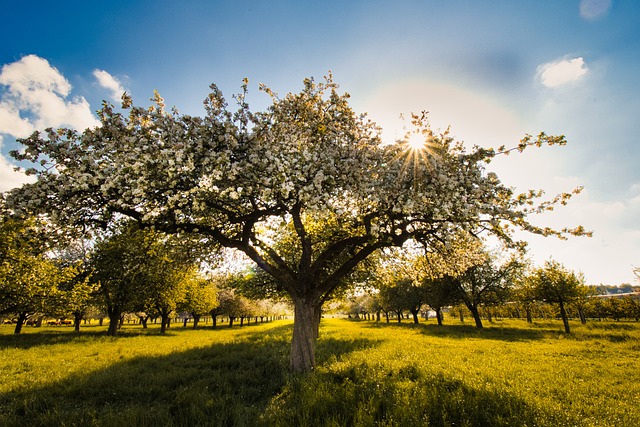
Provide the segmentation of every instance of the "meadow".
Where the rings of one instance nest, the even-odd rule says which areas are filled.
[[[287,370],[292,321],[288,320],[241,327],[193,330],[175,325],[163,336],[156,327],[125,326],[117,338],[105,336],[106,327],[89,326],[74,334],[69,327],[25,328],[22,335],[14,335],[10,325],[0,325],[0,425],[7,426],[354,426],[640,426],[640,324],[632,322],[590,322],[586,325],[572,324],[572,335],[563,334],[561,321],[537,322],[531,325],[519,320],[501,320],[488,324],[483,331],[447,318],[448,324],[439,328],[432,320],[418,325],[326,318],[321,323],[315,372],[302,376],[291,375]]]

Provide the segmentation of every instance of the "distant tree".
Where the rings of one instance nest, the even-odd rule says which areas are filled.
[[[6,218],[0,218],[0,313],[17,315],[17,321],[14,333],[21,334],[22,327],[29,317],[38,313],[44,314],[54,305],[59,291],[58,286],[75,275],[75,270],[70,267],[64,268],[59,266],[52,260],[44,255],[45,247],[39,239],[37,228],[34,221],[23,221]]]
[[[544,266],[534,270],[531,276],[534,285],[537,298],[543,301],[554,304],[558,304],[565,331],[566,333],[570,333],[570,327],[566,310],[567,304],[579,298],[581,294],[581,287],[584,283],[584,279],[582,275],[569,270],[561,264],[555,261],[547,261]]]
[[[461,299],[457,285],[456,279],[450,276],[446,275],[438,278],[433,278],[425,277],[422,282],[421,285],[423,292],[424,301],[429,307],[435,311],[438,325],[443,325],[443,314],[442,309],[449,306],[454,305]]]
[[[471,313],[474,319],[476,327],[480,329],[483,327],[479,309],[481,305],[494,304],[503,302],[507,299],[511,288],[521,272],[522,265],[517,259],[512,258],[500,265],[491,255],[487,253],[485,260],[481,263],[472,266],[455,278],[454,282],[459,296]]]
[[[219,303],[217,295],[217,289],[213,281],[194,271],[185,278],[184,288],[185,292],[184,297],[178,309],[188,312],[193,317],[193,328],[196,329],[202,316],[208,314],[213,310],[218,307]]]

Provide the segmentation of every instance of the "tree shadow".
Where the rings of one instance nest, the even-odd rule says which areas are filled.
[[[114,363],[106,368],[83,374],[74,374],[61,381],[40,387],[14,391],[0,395],[0,426],[95,425],[176,425],[253,426],[265,409],[294,377],[289,373],[288,362],[292,325],[283,325],[259,331],[244,337],[236,336],[234,342],[209,345],[205,347],[176,352],[165,356],[144,356],[122,361],[114,354]],[[327,352],[340,355],[373,345],[365,339],[351,340],[325,339],[318,346],[323,361]]]
[[[7,348],[11,348],[28,349],[36,346],[40,346],[62,344],[89,340],[93,340],[100,337],[107,339],[123,339],[149,335],[163,336],[159,333],[159,329],[128,328],[124,329],[118,333],[117,337],[109,337],[106,333],[106,327],[86,328],[81,328],[80,332],[76,332],[71,328],[66,327],[63,329],[56,330],[50,329],[40,329],[36,331],[29,331],[28,333],[14,334],[0,334],[0,349]],[[172,336],[170,332],[166,335]]]
[[[422,371],[409,364],[400,368],[385,367],[375,362],[368,364],[364,362],[358,365],[349,365],[330,371],[317,372],[314,376],[302,377],[288,383],[281,394],[270,403],[260,421],[262,425],[275,426],[365,426],[386,425],[439,426],[521,426],[544,425],[579,425],[570,415],[562,413],[548,413],[503,390],[472,387],[458,379],[448,378],[441,374]]]

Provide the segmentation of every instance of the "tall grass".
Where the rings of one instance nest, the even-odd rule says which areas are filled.
[[[398,426],[403,425],[470,426],[640,426],[640,324],[609,322],[572,325],[573,335],[562,334],[559,323],[497,322],[480,331],[467,325],[391,324],[339,319],[323,319],[318,343],[316,372],[302,376],[291,376],[287,370],[291,323],[286,321],[244,327],[194,330],[173,327],[165,337],[155,329],[125,328],[120,338],[104,337],[103,328],[91,327],[76,335],[67,328],[27,329],[23,336],[14,336],[10,327],[0,327],[0,425],[81,425],[254,426]]]

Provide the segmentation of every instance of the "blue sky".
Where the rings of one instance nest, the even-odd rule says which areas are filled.
[[[116,100],[123,89],[130,93],[137,104],[146,104],[155,89],[182,113],[199,114],[210,83],[217,83],[229,99],[239,89],[243,77],[250,78],[253,105],[261,109],[268,100],[256,90],[258,83],[265,83],[278,93],[300,90],[304,77],[322,78],[330,69],[343,90],[350,93],[354,110],[367,113],[383,126],[385,139],[400,135],[399,115],[428,109],[434,127],[443,129],[450,125],[453,135],[467,143],[492,146],[513,145],[526,133],[566,134],[568,146],[536,150],[494,162],[491,166],[507,184],[523,191],[529,188],[544,188],[550,196],[582,185],[586,189],[567,206],[534,221],[560,227],[581,224],[594,231],[593,239],[577,238],[565,240],[530,238],[531,256],[539,264],[551,257],[585,274],[588,284],[634,282],[633,266],[640,266],[640,83],[640,2],[608,0],[384,1],[112,1],[106,2],[3,2],[3,24],[0,29],[0,191],[13,187],[25,178],[12,172],[7,152],[15,147],[15,139],[43,126],[85,127],[96,123],[93,114],[103,99]]]

